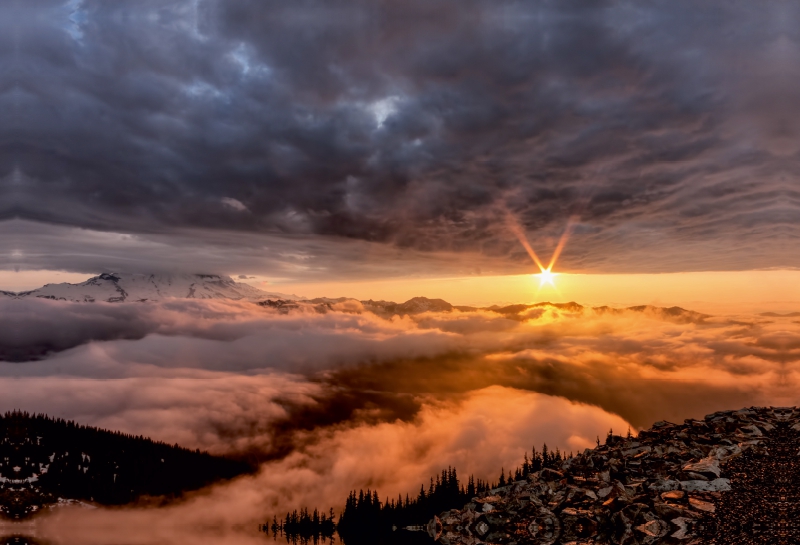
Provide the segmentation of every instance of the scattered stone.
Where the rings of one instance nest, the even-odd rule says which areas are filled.
[[[489,491],[460,510],[451,510],[436,517],[426,526],[430,535],[445,545],[509,544],[554,545],[612,544],[617,545],[781,544],[797,543],[800,536],[800,495],[792,483],[800,481],[800,409],[750,408],[737,411],[721,411],[706,416],[703,420],[687,420],[681,425],[660,421],[634,438],[611,437],[608,443],[564,461],[560,468],[545,468],[523,480]]]
[[[663,500],[667,501],[671,500],[676,501],[683,499],[685,495],[685,492],[681,490],[673,490],[671,491],[665,492],[660,495]]]
[[[695,497],[691,496],[689,498],[689,503],[691,507],[697,510],[711,513],[715,512],[715,507],[713,503],[701,500]]]

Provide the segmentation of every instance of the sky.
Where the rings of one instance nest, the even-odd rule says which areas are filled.
[[[694,2],[376,2],[120,1],[37,1],[5,4],[0,52],[4,76],[0,90],[0,250],[4,270],[44,270],[94,274],[105,269],[147,272],[160,269],[247,274],[305,282],[338,279],[525,273],[531,263],[510,225],[519,226],[540,254],[549,255],[566,229],[572,233],[558,265],[565,271],[588,273],[645,273],[796,268],[797,190],[793,183],[798,127],[789,112],[797,100],[798,53],[794,3]]]
[[[51,283],[83,281],[102,272],[222,274],[263,289],[305,297],[346,297],[321,314],[306,306],[286,314],[239,301],[166,300],[139,305],[0,298],[0,411],[18,408],[257,461],[259,473],[186,498],[165,509],[96,510],[42,518],[36,532],[55,543],[118,543],[120,527],[130,529],[131,543],[247,543],[258,520],[298,507],[340,508],[350,489],[370,486],[389,496],[413,491],[448,464],[487,480],[518,463],[534,443],[575,451],[593,446],[597,435],[754,404],[796,405],[800,263],[799,118],[792,114],[800,99],[799,7],[793,2],[684,1],[262,0],[11,0],[0,5],[0,291],[20,292]],[[481,309],[402,316],[371,312],[359,300],[408,300],[418,295],[476,307],[552,302],[507,314]],[[542,284],[537,259],[558,275]]]

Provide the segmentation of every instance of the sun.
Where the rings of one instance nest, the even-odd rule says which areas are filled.
[[[541,288],[547,284],[555,287],[555,277],[559,274],[551,272],[551,267],[546,269],[541,269],[541,273],[534,275],[539,277],[539,287]]]

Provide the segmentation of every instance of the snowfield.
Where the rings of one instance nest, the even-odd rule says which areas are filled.
[[[200,274],[143,274],[103,273],[84,282],[76,284],[67,283],[49,284],[34,290],[16,293],[12,292],[0,292],[0,296],[15,298],[24,298],[33,297],[78,302],[134,302],[157,301],[169,298],[217,299],[256,301],[267,299],[298,300],[297,296],[263,291],[248,284],[236,282],[228,276]]]

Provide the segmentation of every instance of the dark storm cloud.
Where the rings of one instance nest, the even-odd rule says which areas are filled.
[[[794,254],[782,252],[795,240],[798,216],[796,123],[784,111],[798,100],[795,82],[800,67],[793,4],[663,3],[501,2],[252,2],[244,1],[103,2],[74,0],[66,3],[30,2],[9,6],[2,41],[3,75],[0,115],[0,217],[143,235],[203,230],[330,235],[420,250],[476,251],[505,260],[527,259],[504,223],[509,213],[522,223],[538,248],[551,247],[571,216],[576,223],[564,263],[586,270],[666,270],[796,265]]]
[[[284,235],[238,232],[227,229],[184,229],[167,233],[145,233],[133,234],[111,233],[18,220],[1,223],[0,246],[0,270],[25,270],[48,269],[69,270],[93,275],[100,271],[117,271],[146,273],[179,271],[230,274],[242,271],[263,276],[309,280],[354,279],[405,275],[426,274],[432,270],[457,276],[471,274],[480,266],[486,274],[508,272],[502,264],[495,263],[487,265],[479,255],[398,249],[389,245],[361,240],[306,234]],[[530,272],[529,263],[517,267],[518,273]]]

